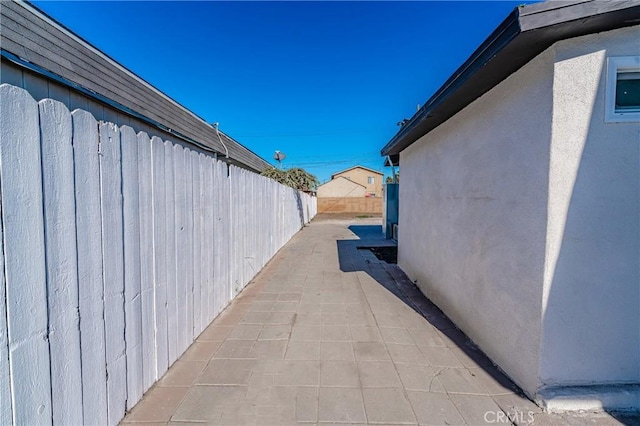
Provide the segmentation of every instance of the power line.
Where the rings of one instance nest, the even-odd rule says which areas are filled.
[[[311,167],[328,166],[338,164],[348,164],[350,163],[355,165],[361,163],[367,163],[379,160],[382,162],[383,158],[379,156],[380,157],[363,158],[355,159],[335,160],[329,161],[307,162],[289,162],[287,165],[290,167],[294,166],[299,167]]]

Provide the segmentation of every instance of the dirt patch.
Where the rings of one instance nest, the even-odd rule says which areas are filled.
[[[378,259],[390,264],[397,264],[397,246],[384,246],[380,247],[358,247],[359,250],[370,250]]]

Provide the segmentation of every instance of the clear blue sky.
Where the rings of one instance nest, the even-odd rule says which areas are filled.
[[[386,172],[379,151],[398,130],[396,122],[412,116],[418,104],[423,104],[521,1],[419,2],[50,2],[36,1],[36,5],[141,77],[209,122],[219,122],[222,130],[270,162],[276,149],[286,153],[285,167],[302,166],[325,182],[333,173],[357,164]]]

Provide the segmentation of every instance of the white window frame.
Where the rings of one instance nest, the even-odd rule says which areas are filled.
[[[640,56],[625,56],[621,57],[608,57],[607,62],[606,87],[605,94],[605,122],[640,122],[640,111],[635,111],[615,112],[615,106],[617,75],[619,71],[627,71],[640,72]]]
[[[375,184],[375,177],[373,176],[369,176],[368,179],[368,184]]]

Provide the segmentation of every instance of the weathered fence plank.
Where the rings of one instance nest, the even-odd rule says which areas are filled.
[[[0,178],[3,207],[2,216],[5,244],[4,248],[9,351],[10,370],[12,375],[13,421],[18,424],[49,424],[52,420],[50,368],[48,337],[45,254],[41,162],[38,105],[25,90],[2,84],[0,88],[0,102],[2,113],[0,117]]]
[[[107,373],[107,389],[108,405],[107,420],[108,424],[117,424],[126,411],[126,365],[124,332],[125,328],[124,301],[123,223],[122,210],[120,133],[118,128],[110,123],[101,123],[99,127],[100,131],[100,164],[102,208],[103,272],[105,329]]]
[[[199,159],[199,153],[195,151],[191,151],[188,160],[190,164],[192,176],[192,207],[191,214],[193,226],[192,251],[193,277],[192,308],[193,336],[197,336],[202,332],[201,315],[202,281],[201,244],[202,231],[201,228],[202,220],[201,197],[201,181]]]
[[[138,145],[136,133],[131,127],[123,126],[121,130],[122,162],[124,235],[125,309],[126,327],[125,331],[127,370],[127,408],[131,408],[141,397],[144,392],[143,385],[142,321],[141,314],[142,310],[141,299],[141,262],[139,200]]]
[[[204,267],[205,273],[206,293],[203,297],[203,324],[205,327],[214,319],[213,308],[213,292],[214,288],[213,269],[213,245],[214,241],[213,228],[213,160],[207,156],[201,153],[200,160],[203,179],[204,211],[204,228],[203,249],[201,263]]]
[[[82,346],[81,356],[82,364],[82,403],[84,424],[97,424],[104,423],[107,415],[106,361],[104,311],[103,299],[104,289],[102,278],[103,271],[102,256],[102,229],[100,187],[98,123],[94,117],[86,111],[77,110],[72,113],[73,125],[73,143],[75,170],[76,225],[77,231],[77,257],[79,288],[80,331]]]
[[[39,102],[42,163],[44,210],[45,226],[45,249],[47,269],[47,285],[49,320],[49,339],[51,366],[51,385],[56,391],[52,393],[53,422],[57,424],[79,424],[83,422],[82,407],[76,402],[82,399],[82,393],[77,265],[74,178],[74,168],[71,114],[63,103],[46,99]]]
[[[213,246],[212,248],[213,276],[215,284],[213,291],[213,317],[217,316],[221,310],[220,307],[220,301],[222,297],[221,289],[223,281],[223,274],[221,268],[221,244],[220,240],[222,235],[221,231],[222,227],[221,208],[222,210],[221,190],[223,183],[221,176],[220,161],[214,160],[213,165],[213,179],[212,183],[213,195],[213,213],[212,232]]]
[[[164,142],[159,137],[152,137],[151,146],[153,170],[153,249],[154,259],[155,331],[156,378],[160,378],[168,370],[167,316],[166,304],[167,300],[167,274],[166,219],[165,174],[165,161]]]
[[[186,279],[187,261],[187,255],[186,251],[187,239],[186,205],[187,201],[185,164],[185,150],[181,145],[175,144],[174,149],[175,206],[176,234],[176,279],[177,325],[177,339],[176,356],[179,357],[183,352],[187,343],[187,314],[186,310],[187,306],[187,283]]]
[[[141,132],[137,134],[138,150],[139,198],[140,238],[141,296],[142,339],[143,385],[144,392],[149,389],[156,379],[155,330],[154,307],[155,303],[154,288],[154,269],[153,265],[154,253],[153,239],[154,235],[152,187],[152,173],[151,142],[149,136]]]
[[[9,350],[6,317],[7,319],[6,298],[6,286],[5,273],[4,250],[3,225],[0,219],[0,424],[7,425],[11,424],[13,415],[12,410],[11,379],[11,374],[9,362]],[[2,199],[0,190],[0,218],[2,218]],[[2,187],[0,178],[0,188]]]
[[[186,236],[184,251],[181,255],[186,258],[185,282],[186,284],[186,304],[184,314],[186,317],[186,331],[185,340],[181,349],[181,353],[189,346],[194,336],[193,307],[194,277],[194,267],[193,244],[194,237],[193,218],[193,188],[194,184],[193,177],[193,170],[191,158],[192,149],[185,148],[184,153],[184,162],[186,201],[184,205],[185,212]]]
[[[174,166],[173,153],[174,153],[173,144],[169,141],[164,141],[165,168],[166,220],[165,228],[166,232],[167,272],[167,326],[168,366],[172,365],[176,360],[178,356],[178,335],[177,302],[176,265],[177,254],[176,247],[175,192]]]

